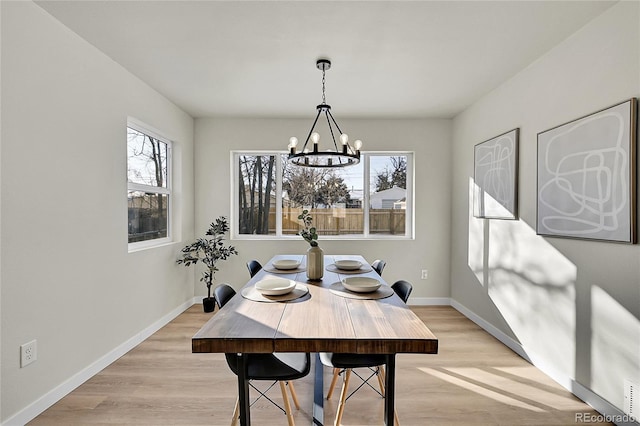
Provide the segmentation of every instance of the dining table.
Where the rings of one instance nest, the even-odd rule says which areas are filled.
[[[394,425],[396,354],[405,353],[436,354],[438,350],[438,339],[421,319],[389,288],[389,284],[371,268],[362,255],[324,255],[324,270],[322,279],[313,281],[306,279],[306,255],[283,254],[274,256],[242,288],[227,304],[210,318],[192,338],[192,353],[232,353],[238,356],[238,391],[241,426],[250,426],[249,392],[245,356],[251,353],[300,352],[318,354],[322,352],[368,354],[383,354],[386,361],[384,416],[385,425]],[[256,291],[255,284],[275,276],[295,281],[295,294],[288,296],[261,297]],[[323,367],[316,354],[314,373],[314,399],[312,425],[323,425]],[[377,279],[382,285],[374,293],[359,293],[348,291],[342,286],[343,280],[350,277],[367,277]],[[294,269],[280,270],[274,267],[274,262],[297,259],[301,264]],[[340,270],[335,264],[342,260],[353,260],[361,263],[361,267],[355,270]]]

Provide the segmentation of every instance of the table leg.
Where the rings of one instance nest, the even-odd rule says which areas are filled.
[[[247,363],[247,354],[238,354],[237,370],[239,403],[240,415],[240,426],[250,426],[250,411],[249,407],[250,403],[249,388],[249,381],[247,378],[248,374]]]
[[[324,399],[323,390],[323,365],[320,359],[319,353],[315,356],[314,379],[314,393],[313,416],[313,425],[318,426],[323,426],[324,420],[324,412],[323,403]]]
[[[394,426],[395,395],[395,354],[389,354],[386,356],[387,360],[386,365],[385,388],[385,406],[384,410],[385,424],[387,426]]]

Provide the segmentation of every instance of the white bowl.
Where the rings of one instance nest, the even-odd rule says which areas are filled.
[[[342,280],[342,284],[346,289],[354,292],[363,293],[376,291],[382,284],[375,278],[363,277],[350,277]]]
[[[356,270],[361,268],[362,264],[361,262],[353,260],[337,260],[334,264],[338,269],[347,270]]]
[[[273,262],[273,266],[277,269],[285,270],[289,270],[296,269],[300,265],[300,261],[293,259],[283,259],[281,260],[277,260]]]
[[[281,295],[286,294],[290,292],[295,288],[296,284],[295,280],[291,280],[280,278],[266,278],[255,283],[255,288],[264,295]]]

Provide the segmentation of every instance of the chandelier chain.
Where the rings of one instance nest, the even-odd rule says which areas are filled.
[[[326,104],[325,90],[325,71],[323,67],[322,74],[322,103],[325,104]]]

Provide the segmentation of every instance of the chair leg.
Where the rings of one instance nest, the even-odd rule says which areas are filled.
[[[279,381],[280,386],[284,404],[286,414],[289,426],[295,426],[295,423],[292,414],[288,396],[286,390],[285,384],[283,381]]]
[[[336,416],[334,423],[334,426],[340,426],[343,414],[347,396],[349,382],[352,369],[345,369],[345,375],[343,385],[341,392],[340,399]]]
[[[289,381],[285,383],[288,384],[291,395],[294,402],[294,404],[297,410],[300,410],[300,406],[296,391],[295,390],[293,381]]]
[[[385,374],[383,366],[378,366],[378,372],[377,377],[381,393],[384,398],[385,395],[384,382],[384,378]]]
[[[330,399],[334,390],[340,371],[340,369],[338,368],[334,368],[333,371],[333,377],[327,395],[326,399]]]
[[[394,409],[394,414],[395,426],[400,426],[399,419],[398,420],[397,410]]]
[[[239,418],[239,398],[237,398],[236,401],[232,418],[231,425],[232,426],[236,426]]]

